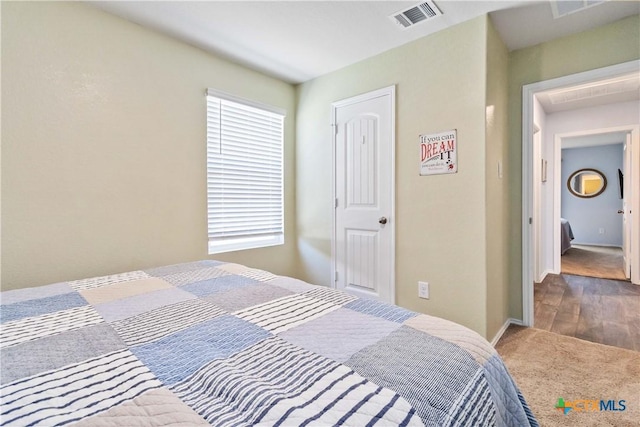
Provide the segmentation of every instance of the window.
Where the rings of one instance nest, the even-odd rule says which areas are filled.
[[[255,103],[209,89],[207,93],[207,188],[208,210],[208,240],[209,254],[284,244],[283,163],[283,127],[285,112],[276,108]]]

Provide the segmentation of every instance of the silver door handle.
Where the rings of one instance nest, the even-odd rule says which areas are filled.
[[[387,223],[387,219],[386,217],[382,217],[380,218],[379,218],[378,222],[383,225]]]

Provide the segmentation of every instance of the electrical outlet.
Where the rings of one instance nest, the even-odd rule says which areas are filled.
[[[605,234],[605,228],[599,228],[599,234]]]
[[[420,298],[429,299],[429,283],[420,281],[418,283],[418,295]]]

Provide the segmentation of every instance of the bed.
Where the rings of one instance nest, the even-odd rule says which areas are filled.
[[[571,242],[574,238],[573,232],[570,224],[567,219],[561,218],[561,255],[564,255],[567,250],[571,248]]]
[[[537,426],[537,422],[493,347],[475,332],[448,321],[270,273],[237,264],[207,260],[1,293],[1,401],[0,420],[2,425],[149,426],[163,425],[268,426],[338,425],[357,426],[485,426]]]

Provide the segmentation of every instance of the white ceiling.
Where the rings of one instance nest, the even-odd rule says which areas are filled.
[[[640,72],[635,72],[629,74],[579,85],[540,92],[535,95],[545,112],[549,114],[557,112],[617,103],[640,100]]]
[[[603,24],[640,11],[640,2],[612,2],[553,21],[549,1],[470,1],[434,0],[444,14],[404,30],[390,19],[389,15],[420,2],[408,1],[235,1],[88,1],[92,5],[136,23],[156,30],[236,62],[292,83],[300,83],[330,72],[456,24],[493,11],[492,18],[509,48],[515,48],[537,43],[555,34],[578,31]],[[594,13],[599,8],[603,13]]]
[[[491,14],[492,20],[510,51],[542,43],[560,37],[584,31],[610,23],[628,16],[640,14],[640,1],[634,0],[609,0],[583,10],[554,19],[552,11],[552,2],[540,1],[516,9],[500,11]],[[561,0],[557,2],[572,3],[579,3],[583,1],[585,5],[591,4],[589,0],[572,1]]]

